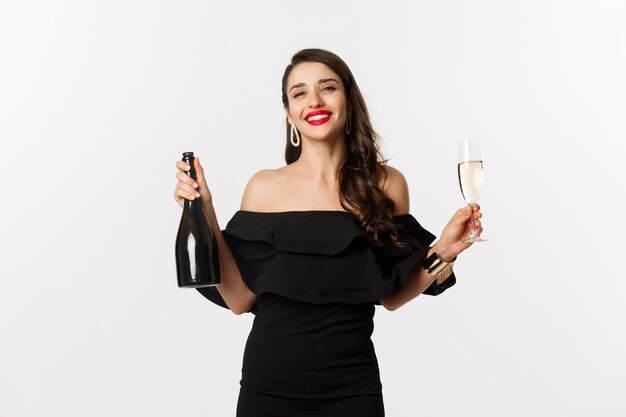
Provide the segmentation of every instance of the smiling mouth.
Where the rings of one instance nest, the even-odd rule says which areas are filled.
[[[319,115],[313,116],[307,119],[307,121],[317,121],[321,120],[325,118],[327,118],[330,116],[327,114],[323,114]]]
[[[324,124],[330,119],[331,113],[327,111],[320,111],[318,112],[313,112],[308,114],[305,119],[310,125],[315,125],[313,126]]]

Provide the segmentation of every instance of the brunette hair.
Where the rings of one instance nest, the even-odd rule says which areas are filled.
[[[282,101],[285,108],[289,107],[287,91],[287,79],[294,67],[303,62],[323,63],[339,76],[344,86],[347,102],[347,126],[350,133],[346,135],[346,156],[339,172],[340,202],[343,208],[356,216],[360,224],[369,236],[381,243],[388,243],[399,247],[397,226],[391,221],[395,207],[393,200],[385,195],[379,185],[381,179],[386,181],[387,175],[385,167],[386,162],[383,158],[377,142],[378,135],[372,127],[365,102],[352,73],[344,61],[334,53],[319,49],[303,49],[295,54],[286,68],[282,80]],[[294,147],[290,142],[290,126],[287,120],[285,159],[289,165],[300,158],[302,146]]]

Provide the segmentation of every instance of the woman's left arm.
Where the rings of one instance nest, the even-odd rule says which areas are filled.
[[[455,260],[457,256],[472,244],[461,241],[468,237],[472,229],[471,217],[474,216],[474,225],[478,234],[482,232],[480,219],[482,215],[479,205],[472,205],[458,209],[443,230],[440,238],[429,250],[427,257],[436,252],[441,260],[448,262]],[[420,295],[436,280],[435,275],[429,274],[422,266],[422,262],[413,267],[405,287],[397,294],[380,300],[381,304],[389,310],[393,311]],[[382,190],[396,203],[395,215],[409,213],[409,195],[406,180],[400,172],[392,167],[388,167],[388,176]]]

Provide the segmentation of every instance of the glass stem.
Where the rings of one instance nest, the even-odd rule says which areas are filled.
[[[468,208],[469,206],[471,214],[470,216],[471,228],[471,232],[469,238],[472,239],[476,238],[477,234],[475,230],[474,216],[473,214],[472,203],[468,203]]]

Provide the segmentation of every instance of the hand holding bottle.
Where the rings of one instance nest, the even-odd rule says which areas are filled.
[[[179,182],[176,185],[174,192],[174,197],[177,203],[182,207],[185,199],[192,201],[200,197],[203,208],[212,206],[212,196],[205,179],[203,169],[198,158],[194,158],[194,163],[197,179],[197,181],[193,180],[188,174],[190,167],[188,164],[181,160],[176,162],[176,167],[178,170],[176,176]]]
[[[202,168],[194,157],[193,152],[185,152],[182,159],[177,176],[179,180],[174,195],[182,203],[183,211],[176,239],[175,247],[177,270],[178,286],[196,288],[214,286],[220,283],[220,273],[218,247],[216,236],[212,229],[210,221],[205,215],[200,192],[211,197],[203,177],[198,175]]]

